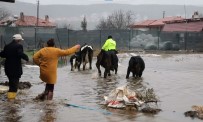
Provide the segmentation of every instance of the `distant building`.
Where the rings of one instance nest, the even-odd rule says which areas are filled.
[[[33,16],[28,16],[23,14],[25,13],[21,12],[20,15],[21,16],[14,16],[6,18],[0,21],[0,35],[2,35],[2,40],[4,40],[6,44],[7,43],[9,42],[13,34],[18,33],[19,33],[23,34],[23,38],[26,40],[23,45],[27,47],[27,49],[33,49],[37,46],[38,48],[45,42],[50,38],[55,38],[56,28],[56,24],[50,21],[48,15],[46,15],[44,19],[40,18],[38,18],[38,23],[37,21],[37,17]]]
[[[33,16],[27,16],[23,14],[25,13],[21,12],[20,15],[20,17],[15,16],[11,17],[9,17],[0,21],[0,26],[4,26],[17,27],[36,27],[34,26],[43,27],[56,27],[56,24],[52,22],[49,21],[49,16],[47,15],[46,14],[45,19],[43,19],[39,18],[38,21],[38,26],[37,23],[37,17]]]
[[[155,20],[146,20],[136,23],[132,25],[130,25],[130,28],[134,29],[143,30],[156,30],[168,32],[187,32],[185,31],[192,32],[202,32],[203,30],[203,18],[200,17],[202,16],[199,16],[198,12],[194,12],[194,15],[192,15],[192,18],[188,19],[183,18],[179,16],[171,17],[166,17],[161,19]]]
[[[153,20],[146,20],[136,23],[132,25],[130,25],[130,28],[137,29],[153,30],[155,29],[158,30],[162,30],[163,28],[166,24],[167,23],[172,23],[174,22],[179,23],[185,20],[183,19],[185,18],[183,18],[179,16],[174,16],[176,17],[166,17],[161,19]]]
[[[162,31],[169,32],[203,32],[203,18],[200,16],[199,16],[198,12],[194,12],[194,15],[193,13],[192,18],[188,19],[183,19],[185,20],[180,23],[172,22],[174,23],[166,23],[163,29],[162,30]]]

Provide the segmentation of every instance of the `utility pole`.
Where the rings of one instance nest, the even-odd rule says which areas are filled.
[[[163,11],[163,18],[165,18],[165,11]]]
[[[35,50],[37,47],[36,48],[37,39],[37,30],[39,23],[39,0],[37,2],[37,20],[35,26]]]
[[[184,3],[184,7],[185,17],[185,29],[184,42],[184,49],[187,50],[187,15],[186,11],[187,13],[186,9],[186,5]]]

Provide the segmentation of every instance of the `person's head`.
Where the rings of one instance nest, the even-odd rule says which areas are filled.
[[[14,41],[19,43],[20,41],[24,40],[21,35],[22,34],[15,34],[14,33],[13,38]]]
[[[112,36],[110,35],[109,34],[108,39],[112,39]]]
[[[47,41],[47,46],[50,47],[54,47],[55,45],[54,39],[52,38]]]

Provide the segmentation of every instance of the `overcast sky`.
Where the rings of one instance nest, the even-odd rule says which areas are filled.
[[[108,3],[113,3],[130,4],[167,4],[184,5],[194,5],[203,6],[203,0],[39,0],[41,5],[60,4],[64,5],[65,4],[83,5],[91,4]],[[15,1],[27,2],[36,4],[37,2],[37,0],[17,0]]]

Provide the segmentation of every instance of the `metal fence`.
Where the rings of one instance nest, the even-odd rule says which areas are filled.
[[[28,50],[38,49],[42,47],[45,42],[50,38],[54,38],[56,42],[56,46],[61,48],[65,48],[70,47],[76,44],[82,44],[86,43],[93,46],[95,50],[96,49],[101,49],[101,47],[104,43],[108,36],[108,35],[112,35],[114,40],[116,40],[117,44],[117,50],[135,50],[139,49],[152,50],[186,50],[203,51],[203,32],[163,32],[155,30],[146,31],[136,30],[92,30],[88,31],[76,30],[69,30],[65,28],[60,29],[52,28],[44,28],[22,27],[0,27],[0,48],[2,49],[5,45],[12,41],[13,34],[18,33],[22,34],[25,41],[23,41],[24,48]]]

